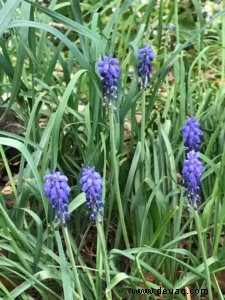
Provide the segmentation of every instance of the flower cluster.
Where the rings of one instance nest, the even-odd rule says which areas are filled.
[[[85,192],[87,201],[86,208],[90,210],[92,212],[90,216],[90,220],[96,220],[98,213],[102,216],[103,216],[103,212],[102,191],[102,187],[104,183],[99,173],[95,171],[95,167],[86,167],[88,168],[83,168],[82,173],[82,177],[80,178],[80,182],[82,186],[82,191]]]
[[[183,179],[183,184],[185,188],[184,196],[186,196],[191,204],[192,204],[194,208],[197,208],[197,205],[201,200],[200,192],[201,180],[202,173],[204,172],[204,167],[202,163],[199,159],[199,154],[193,150],[192,150],[187,153],[187,158],[184,162],[184,166],[182,171]]]
[[[55,221],[61,220],[61,221],[66,227],[66,223],[69,218],[68,208],[70,188],[68,184],[68,178],[59,172],[53,172],[44,177],[45,181],[44,187],[45,195],[50,199],[50,203],[56,214]],[[92,220],[96,220],[98,214],[103,215],[102,188],[104,183],[99,173],[95,171],[95,167],[89,167],[87,168],[83,168],[82,175],[80,179],[80,182],[82,186],[82,190],[86,195],[87,203],[86,208],[92,211],[90,218]],[[104,98],[111,104],[118,99],[118,87],[120,76],[121,68],[120,68],[118,59],[111,56],[105,56],[101,61],[98,62],[99,73],[102,79],[102,86]],[[147,88],[150,82],[150,75],[152,67],[151,62],[155,57],[152,48],[145,44],[144,47],[138,50],[138,74],[141,79],[141,85],[145,88]]]
[[[204,167],[202,163],[199,159],[199,154],[198,152],[200,148],[200,144],[201,140],[200,137],[203,133],[200,128],[200,124],[196,119],[192,117],[192,118],[188,119],[186,123],[181,130],[183,134],[184,144],[186,147],[186,158],[184,162],[182,173],[183,177],[183,184],[185,188],[184,196],[188,199],[190,205],[191,205],[196,209],[198,204],[201,200],[201,178],[204,171]]]
[[[117,100],[118,96],[118,86],[120,75],[121,70],[118,59],[113,57],[110,55],[106,56],[100,61],[98,63],[99,72],[102,78],[102,86],[104,98],[109,102],[107,103],[112,103]],[[138,53],[137,60],[138,60],[137,67],[138,76],[140,77],[141,85],[145,90],[149,86],[151,78],[150,75],[152,68],[152,62],[155,57],[152,47],[145,44],[143,48],[138,49]]]
[[[199,145],[201,141],[200,138],[200,137],[203,133],[201,129],[200,130],[200,125],[198,121],[194,118],[193,117],[189,119],[188,119],[186,123],[182,128],[181,130],[183,134],[184,144],[187,148],[189,152],[190,150],[199,151],[200,147]]]
[[[55,221],[61,220],[61,221],[65,227],[67,225],[66,224],[70,217],[68,212],[69,194],[71,189],[70,188],[68,184],[68,178],[64,175],[57,171],[58,172],[52,172],[52,173],[45,176],[44,175],[45,182],[44,187],[45,195],[50,199],[50,203],[56,214]]]
[[[137,66],[138,74],[140,77],[141,85],[144,89],[148,88],[151,79],[150,75],[152,68],[152,63],[151,63],[154,59],[155,57],[152,47],[148,46],[149,45],[144,45],[144,47],[139,49],[138,50],[138,64]]]
[[[105,56],[103,60],[98,62],[99,72],[102,78],[102,80],[103,94],[106,100],[110,103],[117,100],[118,96],[118,85],[120,74],[121,69],[119,65],[119,62],[117,58],[113,58],[110,54],[109,56]]]

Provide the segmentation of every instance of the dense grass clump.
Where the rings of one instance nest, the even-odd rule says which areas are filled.
[[[225,255],[224,230],[225,214],[225,146],[225,1],[156,1],[116,0],[112,1],[78,0],[64,1],[0,0],[0,186],[0,299],[88,299],[225,299]]]

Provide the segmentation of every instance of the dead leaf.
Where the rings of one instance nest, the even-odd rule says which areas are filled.
[[[154,282],[154,276],[149,272],[147,273],[146,273],[144,277],[145,277],[145,280],[150,282]],[[145,284],[141,284],[141,288],[144,289],[148,289],[148,288]],[[140,295],[139,300],[145,300],[145,295]]]
[[[13,190],[11,186],[8,185],[6,186],[2,189],[2,194],[7,195],[9,195],[13,193]]]

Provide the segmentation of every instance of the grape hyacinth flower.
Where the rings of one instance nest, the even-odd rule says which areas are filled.
[[[86,167],[88,168],[83,168],[82,173],[82,177],[81,177],[79,182],[81,183],[82,187],[82,191],[85,192],[87,201],[86,208],[92,212],[90,216],[90,220],[96,220],[98,213],[102,216],[103,216],[103,212],[102,191],[102,187],[104,183],[104,182],[99,173],[95,171],[95,167]]]
[[[99,72],[102,78],[102,82],[103,92],[104,98],[110,103],[117,100],[118,96],[118,85],[120,74],[121,69],[119,65],[119,62],[117,58],[113,58],[110,54],[109,56],[105,56],[102,60],[98,62]]]
[[[145,89],[147,89],[149,86],[151,78],[150,75],[152,68],[152,63],[151,63],[154,59],[155,57],[152,47],[149,46],[145,44],[143,48],[138,49],[138,58],[137,56],[138,61],[137,68],[139,78],[140,76],[141,86]]]
[[[189,118],[186,123],[182,128],[181,130],[183,134],[184,144],[187,148],[187,152],[191,150],[199,151],[200,147],[199,145],[201,141],[200,137],[203,133],[201,129],[200,130],[200,125],[198,121],[193,117],[191,118]]]
[[[69,194],[71,189],[70,188],[68,184],[68,178],[64,175],[62,174],[58,171],[56,171],[44,176],[45,182],[44,187],[45,195],[50,199],[50,203],[56,214],[55,218],[55,222],[61,220],[62,224],[67,227],[67,221],[68,221],[70,217],[68,212]]]
[[[202,174],[204,171],[204,167],[202,163],[199,159],[199,153],[194,151],[195,150],[191,150],[191,151],[187,153],[187,158],[188,159],[184,160],[184,164],[182,172],[183,178],[183,184],[185,188],[184,196],[189,200],[189,204],[190,204],[195,208],[197,208],[197,204],[201,201],[201,178]]]

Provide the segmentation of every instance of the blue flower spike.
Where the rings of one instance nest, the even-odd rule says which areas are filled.
[[[201,177],[205,169],[202,163],[199,159],[199,153],[194,151],[195,150],[191,150],[191,151],[187,153],[187,158],[188,159],[184,160],[184,164],[182,172],[183,178],[183,184],[185,188],[184,196],[188,199],[190,205],[197,209],[197,205],[201,202]]]
[[[50,201],[50,203],[55,212],[55,222],[58,222],[60,220],[65,227],[67,226],[67,222],[70,218],[68,211],[69,195],[71,190],[68,184],[68,178],[64,175],[62,174],[58,171],[56,171],[44,176],[45,181],[44,188],[45,193],[46,197],[48,197]]]
[[[200,150],[200,146],[199,145],[201,142],[201,135],[203,135],[203,133],[201,129],[200,130],[200,125],[198,121],[193,117],[192,117],[188,119],[186,123],[182,128],[181,130],[183,134],[184,144],[186,148],[187,146],[187,152],[192,150],[196,151],[196,152]]]
[[[118,99],[118,86],[120,75],[121,67],[120,69],[118,58],[113,58],[110,54],[109,56],[105,56],[102,60],[98,62],[99,72],[102,78],[102,81],[103,95],[108,104],[111,104]]]
[[[141,87],[142,87],[146,90],[149,86],[150,85],[151,77],[150,75],[152,70],[152,62],[155,58],[155,56],[152,47],[149,46],[145,44],[143,48],[138,49],[138,54],[137,61],[138,59],[137,69],[138,75],[140,78]]]
[[[82,191],[85,192],[87,201],[86,208],[91,211],[90,220],[95,221],[97,218],[99,213],[102,217],[103,216],[103,212],[102,191],[102,186],[104,185],[104,181],[99,173],[95,171],[95,167],[86,167],[88,168],[83,168],[82,173],[82,175],[79,182],[82,186]]]

